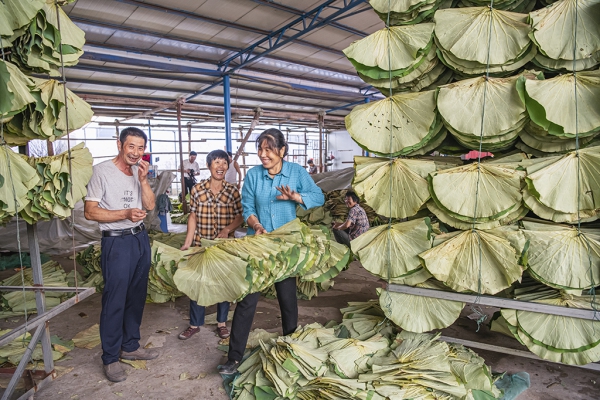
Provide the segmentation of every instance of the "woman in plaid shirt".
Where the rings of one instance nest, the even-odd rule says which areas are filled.
[[[243,215],[249,227],[248,233],[259,235],[269,232],[282,226],[296,218],[296,206],[299,205],[306,209],[324,205],[324,195],[305,169],[301,165],[284,161],[289,148],[282,133],[276,129],[267,129],[257,139],[258,155],[262,164],[249,170],[244,181],[242,195]],[[219,367],[219,371],[222,375],[235,373],[244,353],[260,293],[253,293],[248,295],[237,304],[233,318],[227,363]],[[296,292],[296,277],[290,277],[275,284],[281,315],[283,334],[287,335],[296,331],[298,320],[298,312]]]
[[[238,188],[224,179],[229,166],[229,156],[224,150],[213,150],[207,156],[206,163],[211,173],[211,177],[198,183],[191,189],[190,200],[190,213],[188,221],[186,238],[181,250],[186,250],[191,246],[201,246],[201,238],[210,239],[232,237],[236,228],[243,223],[241,198]],[[205,307],[199,305],[194,301],[190,300],[190,326],[179,335],[179,339],[186,340],[200,331],[200,326],[204,324]],[[226,325],[229,308],[229,302],[222,302],[217,305],[217,335],[222,338],[230,337]]]

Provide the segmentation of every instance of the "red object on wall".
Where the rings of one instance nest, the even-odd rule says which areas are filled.
[[[480,156],[481,158],[488,157],[493,157],[493,154],[490,152],[482,152],[480,153],[474,149],[466,154],[461,157],[461,159],[466,160],[478,159]]]

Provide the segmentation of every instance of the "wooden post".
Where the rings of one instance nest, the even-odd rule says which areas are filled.
[[[184,101],[183,99],[179,99],[176,104],[177,110],[178,129],[179,137],[179,147],[180,169],[181,180],[182,192],[181,190],[182,196],[182,208],[184,213],[188,213],[188,209],[186,199],[186,195],[185,178],[184,180],[185,175],[183,163],[183,150],[182,137],[181,116],[181,112],[182,104]]]
[[[233,158],[233,161],[237,161],[239,157],[244,151],[244,147],[248,141],[250,136],[252,132],[258,124],[259,122],[260,117],[262,114],[262,109],[259,107],[254,110],[254,116],[249,129],[242,141],[239,148],[238,149]]]
[[[48,140],[46,141],[47,147],[47,155],[50,156],[54,156],[54,152],[53,143]]]
[[[321,111],[318,112],[318,117],[319,139],[319,171],[320,173],[324,172],[324,166],[323,145],[323,129],[325,112],[321,110]]]
[[[191,138],[192,130],[192,126],[191,122],[189,122],[187,123],[188,137],[188,155],[192,150],[192,145]]]

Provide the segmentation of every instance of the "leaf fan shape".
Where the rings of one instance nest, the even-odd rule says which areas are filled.
[[[543,230],[537,230],[537,224],[529,223],[523,233],[529,244],[527,255],[527,261],[530,273],[535,278],[545,284],[560,289],[588,289],[600,285],[600,244],[598,236],[580,232],[576,229],[559,226],[552,227],[542,226]]]
[[[0,35],[2,39],[9,38],[14,35],[14,31],[27,25],[44,5],[45,1],[43,0],[5,0],[0,3]],[[10,47],[10,42],[8,43],[0,43],[1,46],[6,47]]]
[[[439,132],[442,127],[437,117],[434,91],[398,94],[385,99],[357,106],[345,117],[346,127],[352,138],[363,148],[371,152],[381,155],[395,156],[408,154],[423,147]]]
[[[390,225],[383,225],[373,228],[351,241],[352,252],[358,256],[364,268],[373,274],[383,279],[403,277],[417,272],[421,267],[418,255],[431,247],[430,235],[431,231],[429,219],[422,218]]]
[[[432,173],[428,178],[431,196],[438,207],[448,212],[452,217],[468,222],[472,222],[474,217],[476,222],[485,222],[491,220],[496,220],[519,208],[522,200],[521,190],[521,181],[524,176],[524,172],[484,163],[475,163],[465,165]]]
[[[436,42],[445,56],[453,57],[457,63],[463,61],[465,66],[475,68],[487,65],[489,59],[490,66],[502,66],[519,60],[529,49],[531,42],[528,36],[531,28],[526,21],[528,15],[482,7],[472,7],[470,8],[457,8],[437,10],[434,17]],[[488,47],[494,51],[489,52]],[[492,26],[490,31],[490,21]]]
[[[185,266],[178,269],[173,278],[179,290],[201,305],[208,305],[239,298],[249,289],[249,283],[246,279],[246,270],[247,262],[223,250],[218,246],[212,246],[207,248],[203,248],[199,253],[192,255]]]
[[[22,111],[27,105],[36,102],[35,98],[30,93],[35,83],[20,71],[14,64],[0,60],[0,122],[7,122],[16,114]]]
[[[525,80],[524,85],[518,84],[517,88],[526,106],[531,120],[552,135],[574,138],[577,133],[581,137],[593,135],[600,131],[600,87],[600,71],[590,71],[578,72],[576,77],[572,74],[567,74],[544,80]]]
[[[21,156],[11,150],[8,146],[2,145],[0,148],[0,223],[6,222],[10,218],[23,209],[29,202],[27,197],[28,191],[34,187],[40,181],[36,170],[29,165]]]
[[[529,21],[533,29],[530,35],[538,47],[541,53],[554,60],[573,60],[574,55],[576,60],[588,59],[592,54],[600,51],[600,9],[598,5],[598,0],[560,0],[549,6],[529,13]],[[575,20],[575,14],[577,14],[577,26],[574,26]]]
[[[590,216],[596,215],[600,207],[600,147],[596,146],[579,150],[579,157],[576,152],[571,152],[537,170],[535,165],[527,168],[527,191],[546,207],[561,213],[576,214],[578,210],[582,210]]]
[[[421,333],[437,329],[443,329],[453,324],[458,318],[465,304],[461,302],[444,300],[435,298],[388,291],[378,288],[377,290],[381,307],[387,317],[404,330],[412,332]],[[421,284],[417,284],[416,287],[429,289],[442,290],[449,290],[437,281],[433,280],[429,280]]]
[[[500,235],[493,230],[488,231],[473,229],[455,234],[447,234],[438,236],[435,240],[442,240],[446,237],[449,239],[419,255],[425,268],[437,279],[454,290],[460,292],[469,291],[481,293],[495,294],[505,289],[521,278],[522,268],[518,263],[522,249],[515,249],[509,240]],[[481,275],[481,287],[477,284]],[[522,235],[518,230],[513,235]]]
[[[382,21],[392,26],[399,25],[406,25],[417,24],[424,21],[430,20],[436,10],[440,7],[447,8],[452,6],[452,2],[445,0],[402,0],[398,1],[380,0],[370,0],[369,2]]]
[[[516,128],[525,121],[527,115],[525,107],[521,101],[515,86],[517,77],[505,78],[492,78],[478,77],[449,84],[441,87],[438,94],[437,104],[439,112],[452,133],[459,138],[463,136],[478,144],[481,138],[484,143],[493,142],[501,135],[508,136],[501,139],[508,142],[517,136]]]
[[[388,78],[408,69],[414,69],[416,61],[426,55],[432,43],[434,24],[430,23],[386,28],[378,31],[364,38],[354,42],[347,48],[343,52],[357,69],[357,71],[373,79]]]
[[[509,329],[516,338],[532,352],[541,358],[550,361],[573,365],[583,365],[600,360],[600,346],[597,345],[586,350],[572,351],[554,351],[550,349],[545,345],[536,343],[526,332],[520,329],[516,310],[504,309],[500,311],[505,320]],[[564,322],[570,323],[573,330],[572,332],[567,326],[566,334],[571,334],[575,333],[581,340],[581,330],[578,326],[578,318],[571,318],[566,321],[550,321],[550,323],[556,322],[548,333],[549,336],[554,336],[558,334],[565,334],[565,332],[558,332],[559,329],[564,327]],[[555,302],[551,302],[552,305],[566,305],[565,303],[559,304]],[[552,315],[546,314],[547,317],[555,317]]]
[[[353,186],[357,194],[371,207],[379,214],[387,217],[398,218],[405,218],[415,215],[430,197],[425,177],[436,170],[436,163],[432,161],[409,159],[390,159],[370,157],[364,157],[354,156],[355,174],[353,181]]]

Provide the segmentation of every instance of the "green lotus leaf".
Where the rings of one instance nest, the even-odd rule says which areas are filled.
[[[347,129],[353,139],[362,147],[377,154],[394,156],[407,154],[425,146],[430,139],[441,130],[441,125],[436,119],[436,107],[434,90],[425,92],[409,93],[398,94],[385,99],[357,106],[345,118]]]
[[[344,50],[344,54],[352,61],[366,67],[376,67],[378,72],[373,75],[362,68],[358,71],[374,79],[382,79],[381,73],[407,69],[413,67],[417,59],[423,57],[432,43],[434,24],[430,23],[423,24],[385,28],[353,43]]]
[[[515,85],[517,77],[507,78],[491,78],[487,80],[482,77],[457,82],[441,87],[439,91],[437,103],[439,111],[447,125],[459,132],[479,138],[482,134],[485,137],[496,136],[514,129],[525,117],[525,108],[520,100]],[[482,118],[485,120],[482,128]]]
[[[400,159],[392,160],[381,158],[355,156],[354,160],[355,164],[355,176],[353,182],[353,186],[359,196],[365,199],[366,203],[375,210],[378,214],[394,218],[405,218],[415,215],[430,197],[426,179],[427,174],[436,170],[435,162],[422,160]]]
[[[464,307],[464,303],[460,302],[437,299],[432,297],[420,296],[377,289],[382,310],[386,313],[386,317],[390,319],[397,325],[403,329],[412,332],[421,333],[437,329],[443,329],[453,324],[458,318],[461,312]],[[420,284],[415,287],[439,290],[449,290],[435,280],[430,280]]]
[[[552,59],[559,60],[573,60],[574,55],[576,60],[582,60],[588,58],[590,54],[600,51],[600,11],[597,0],[563,0],[529,14],[529,20],[533,29],[530,35],[536,43],[543,54]],[[577,20],[577,27],[573,26]],[[577,19],[574,18],[577,13]]]
[[[440,47],[462,60],[477,62],[481,64],[503,65],[517,58],[530,45],[529,33],[531,28],[526,21],[527,15],[483,7],[474,7],[437,10],[434,16],[435,28],[435,36]],[[494,50],[488,52],[488,47]]]
[[[474,229],[456,235],[446,234],[449,239],[419,255],[425,268],[437,279],[456,291],[471,291],[479,293],[495,294],[508,287],[514,282],[521,279],[522,269],[518,262],[522,249],[515,249],[509,241],[500,236],[494,234],[494,230],[486,231]]]
[[[424,219],[414,220],[390,225],[382,225],[371,229],[358,237],[351,242],[352,252],[358,256],[364,268],[375,275],[384,279],[403,277],[411,274],[421,267],[418,255],[431,247],[429,221]]]

